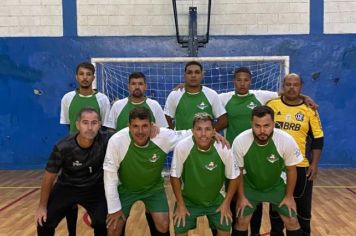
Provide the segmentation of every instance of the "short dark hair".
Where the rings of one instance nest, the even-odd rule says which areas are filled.
[[[192,65],[196,65],[199,66],[201,71],[203,71],[203,67],[202,64],[197,61],[192,61],[188,62],[185,66],[184,72],[185,71],[186,73],[187,68]]]
[[[94,65],[89,62],[83,62],[79,64],[78,64],[76,68],[76,74],[78,74],[80,68],[84,68],[89,69],[94,75],[95,73],[95,69]]]
[[[250,79],[252,76],[252,74],[249,68],[245,67],[240,67],[236,69],[234,73],[234,79],[238,73],[246,73],[250,75]]]
[[[274,111],[269,107],[265,105],[261,105],[263,106],[258,106],[253,109],[252,112],[251,120],[252,120],[254,116],[258,117],[260,118],[265,116],[266,115],[270,115],[273,121],[274,121]]]
[[[197,113],[194,115],[193,124],[193,128],[197,122],[200,121],[210,121],[213,126],[213,123],[214,121],[211,115],[205,112],[199,112],[201,113]]]
[[[143,79],[146,84],[146,79],[145,75],[141,72],[132,72],[129,76],[129,83],[130,83],[132,79],[143,78]]]
[[[143,120],[147,119],[151,122],[152,122],[152,118],[149,109],[148,109],[144,107],[134,107],[129,114],[129,122],[130,124],[132,120],[137,118],[141,120]]]
[[[82,110],[81,108],[77,114],[76,121],[80,121],[83,113],[87,113],[85,112],[91,113],[93,112],[97,114],[98,120],[101,121],[101,116],[100,114],[95,108],[91,107],[83,107]]]

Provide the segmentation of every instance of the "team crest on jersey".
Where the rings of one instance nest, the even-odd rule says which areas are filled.
[[[273,154],[271,156],[267,157],[267,160],[272,163],[276,162],[279,158],[277,157]]]
[[[258,105],[253,102],[250,102],[250,104],[246,106],[252,110],[253,109]]]
[[[287,121],[290,121],[292,117],[290,114],[287,114],[285,117],[286,122]]]
[[[199,105],[197,105],[198,108],[202,110],[203,110],[209,106],[207,105],[202,101]]]
[[[148,160],[153,163],[154,163],[160,159],[160,156],[159,156],[155,154],[153,154],[153,156]]]
[[[205,168],[209,170],[210,171],[211,171],[217,167],[217,163],[216,165],[215,163],[211,161],[208,165],[205,165]]]
[[[304,114],[303,114],[300,112],[299,112],[295,115],[295,119],[299,121],[303,121],[304,119]]]
[[[76,161],[72,163],[74,167],[75,166],[82,166],[82,162],[81,164],[77,159]]]

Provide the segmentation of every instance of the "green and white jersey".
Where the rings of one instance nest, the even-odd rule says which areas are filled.
[[[264,90],[250,90],[248,94],[244,95],[240,95],[235,93],[235,91],[219,94],[219,97],[223,105],[226,110],[228,117],[228,126],[225,132],[225,136],[228,141],[232,143],[236,136],[242,132],[246,130],[251,128],[251,115],[252,109],[259,105],[263,105],[270,100],[278,97],[278,93]]]
[[[80,95],[77,89],[68,93],[64,95],[61,101],[61,105],[60,124],[70,124],[70,134],[77,132],[76,126],[75,122],[76,122],[77,115],[80,110],[85,107],[93,107],[101,116],[103,126],[106,126],[106,122],[110,111],[110,102],[106,95],[96,91],[92,95],[86,96]]]
[[[249,129],[237,136],[232,145],[233,154],[237,159],[239,167],[244,168],[244,184],[249,186],[249,187],[258,191],[269,191],[273,188],[281,184],[286,184],[285,166],[292,166],[300,163],[303,159],[301,152],[292,136],[282,130],[276,129],[273,130],[273,134],[267,144],[263,145],[259,145],[254,139],[252,129]]]
[[[176,131],[165,128],[161,128],[159,134],[148,142],[146,146],[137,146],[133,141],[129,132],[129,128],[125,128],[113,135],[109,141],[103,166],[105,187],[109,212],[116,212],[112,209],[121,209],[121,203],[118,194],[123,192],[128,193],[139,193],[156,192],[164,189],[163,178],[161,174],[168,152],[172,150],[179,141],[192,134],[190,130],[184,131]],[[113,184],[118,177],[118,186],[113,186]],[[109,176],[111,172],[113,175]]]
[[[195,114],[201,112],[205,112],[211,115],[215,118],[217,118],[226,113],[226,112],[220,101],[217,93],[213,90],[204,86],[203,85],[200,92],[192,94],[185,91],[185,89],[173,91],[168,95],[164,109],[164,113],[168,116],[175,119],[175,126],[176,130],[183,130],[192,128],[192,122]]]
[[[108,120],[107,127],[115,129],[118,131],[128,126],[129,118],[129,114],[132,109],[136,107],[144,107],[150,110],[151,115],[154,122],[160,127],[168,127],[168,124],[163,112],[162,108],[157,101],[149,98],[145,98],[145,100],[139,103],[131,102],[126,96],[126,98],[116,101],[111,108]]]
[[[186,138],[177,144],[175,148],[172,162],[171,173],[171,177],[181,178],[182,182],[182,192],[186,205],[195,204],[193,205],[207,207],[220,205],[225,196],[225,178],[232,179],[237,178],[240,172],[237,163],[236,159],[232,154],[232,149],[222,148],[221,144],[214,142],[208,151],[200,150],[195,143],[194,137],[192,136]]]

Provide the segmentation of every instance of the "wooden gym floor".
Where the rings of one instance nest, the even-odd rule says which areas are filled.
[[[351,236],[356,235],[356,169],[320,169],[318,178],[314,184],[312,230],[312,236],[322,236],[331,235],[340,236]],[[36,235],[34,213],[38,205],[40,189],[39,188],[43,171],[0,171],[0,236]],[[150,236],[143,212],[143,204],[138,201],[133,209],[129,218],[126,231],[128,236]],[[85,224],[85,211],[80,207],[78,219],[77,236],[86,236],[93,235],[90,227]],[[199,217],[197,229],[190,231],[188,236],[206,236],[211,235],[206,219]],[[269,223],[267,219],[267,211],[264,210],[263,222],[261,232],[262,235],[269,235]],[[60,223],[57,229],[56,235],[67,235],[66,230],[65,220]],[[173,192],[167,181],[166,188],[171,209],[174,202]]]

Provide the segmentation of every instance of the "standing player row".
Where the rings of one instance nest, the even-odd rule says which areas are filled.
[[[214,125],[215,129],[219,130],[227,127],[226,136],[231,143],[238,134],[251,127],[249,118],[252,109],[257,106],[265,103],[269,100],[278,97],[278,93],[258,90],[256,91],[249,90],[251,82],[251,72],[246,68],[240,68],[235,71],[234,78],[235,91],[218,95],[211,89],[200,85],[203,78],[203,69],[200,63],[192,61],[188,63],[185,68],[185,85],[183,90],[172,91],[168,97],[164,111],[170,128],[174,128],[178,130],[191,128],[191,122],[194,116],[198,112],[206,112],[214,117],[217,121]],[[133,107],[142,106],[149,109],[154,120],[160,127],[167,127],[167,123],[163,116],[163,112],[159,104],[155,101],[144,96],[146,85],[146,77],[141,73],[134,73],[129,76],[129,86],[130,96],[115,102],[108,113],[110,105],[108,99],[102,94],[91,89],[91,84],[94,78],[94,67],[90,64],[83,63],[77,66],[77,80],[80,86],[78,90],[69,93],[65,95],[62,101],[61,123],[70,123],[72,128],[74,121],[68,122],[71,113],[73,118],[75,113],[81,105],[88,104],[99,110],[104,119],[104,126],[118,130],[127,126],[128,122],[128,113]],[[310,129],[314,134],[318,141],[313,150],[320,150],[322,146],[322,129],[315,126],[315,122],[320,121],[315,111],[309,111],[307,125],[311,117],[316,119],[311,119],[314,125]],[[298,98],[298,106],[303,106],[305,102],[310,103],[307,97],[300,95],[300,90],[295,92]],[[314,159],[311,170],[317,170],[317,165],[320,155],[315,151]],[[309,162],[305,159],[303,166],[305,171],[309,171]],[[286,119],[298,115],[286,113]],[[299,121],[303,121],[304,113],[299,113],[299,117]],[[286,95],[280,99],[284,101],[289,99]],[[300,145],[305,155],[305,147]],[[289,129],[286,125],[283,129],[287,130]],[[73,133],[74,128],[70,129]]]

